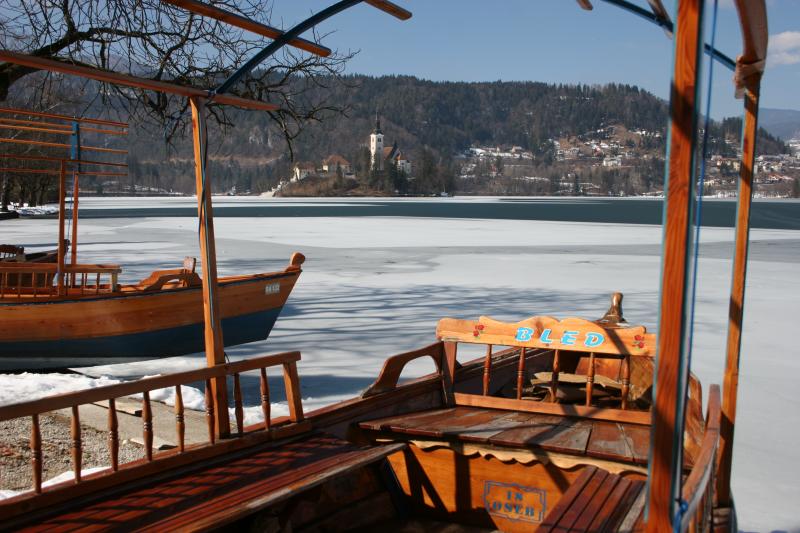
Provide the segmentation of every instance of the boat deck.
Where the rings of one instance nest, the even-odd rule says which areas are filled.
[[[389,454],[405,448],[405,444],[371,447],[359,447],[332,436],[317,433],[286,443],[264,445],[219,458],[211,463],[156,479],[149,479],[144,485],[123,487],[113,494],[105,494],[101,499],[83,503],[70,502],[69,508],[54,515],[51,509],[44,518],[28,516],[20,523],[2,525],[25,531],[72,531],[77,530],[108,531],[142,530],[153,531],[190,531],[217,528],[248,517],[261,510],[336,478],[340,478],[379,461]]]
[[[451,408],[433,410],[361,422],[360,427],[376,436],[390,437],[399,440],[432,439],[467,442],[522,449],[536,449],[641,465],[647,464],[649,449],[650,427],[629,423],[570,418],[552,415],[460,406]]]

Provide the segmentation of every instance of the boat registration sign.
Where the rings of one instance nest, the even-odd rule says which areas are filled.
[[[512,520],[537,523],[543,521],[546,511],[546,492],[542,489],[524,486],[513,483],[506,483],[486,480],[484,484],[484,503],[488,514]]]

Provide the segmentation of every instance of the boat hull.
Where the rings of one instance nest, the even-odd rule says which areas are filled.
[[[63,301],[0,304],[0,369],[62,367],[159,358],[204,351],[204,332],[201,287],[192,287]],[[299,271],[220,279],[219,293],[225,347],[267,339],[297,279]]]

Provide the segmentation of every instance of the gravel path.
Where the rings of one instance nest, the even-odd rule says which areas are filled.
[[[30,448],[31,418],[23,418],[0,422],[0,490],[26,490],[32,487],[31,453]],[[48,414],[39,417],[42,442],[43,464],[43,481],[63,473],[72,471],[70,426],[69,419],[58,415]],[[83,469],[110,465],[107,434],[87,426],[82,426]],[[119,464],[144,457],[143,447],[132,442],[125,440],[120,442],[119,451]]]

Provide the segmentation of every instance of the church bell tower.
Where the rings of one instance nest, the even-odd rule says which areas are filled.
[[[373,171],[383,171],[383,159],[384,137],[381,129],[379,116],[376,111],[376,122],[374,131],[370,135],[371,167]]]

